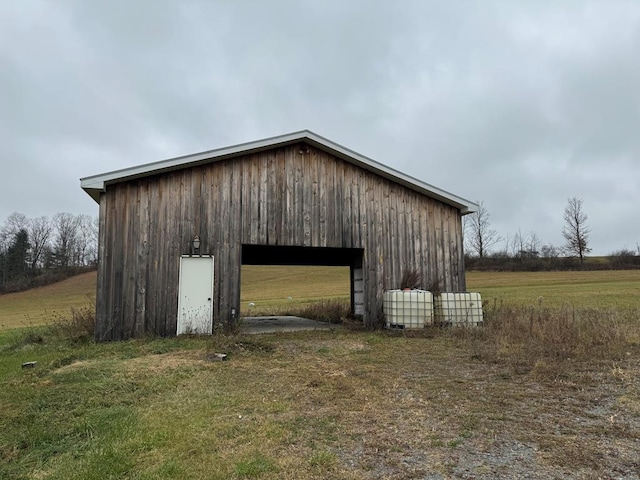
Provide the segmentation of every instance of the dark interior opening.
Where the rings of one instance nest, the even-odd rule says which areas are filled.
[[[253,245],[245,245],[242,246],[242,264],[247,265],[302,265],[325,266],[357,266],[362,264],[363,249],[353,248],[311,247],[287,246]]]

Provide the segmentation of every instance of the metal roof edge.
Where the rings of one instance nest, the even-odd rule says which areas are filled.
[[[105,191],[108,184],[132,179],[219,160],[241,154],[245,154],[299,141],[306,140],[326,151],[359,166],[459,209],[463,215],[477,211],[477,204],[396,170],[334,142],[307,129],[300,131],[230,146],[163,160],[86,177],[80,179],[82,189],[86,191],[95,201],[99,202],[100,193]]]
[[[134,178],[158,173],[180,167],[187,167],[208,160],[212,160],[271,147],[284,143],[292,142],[304,138],[304,134],[312,133],[307,130],[301,131],[221,148],[186,155],[112,171],[81,178],[81,188],[88,188],[92,186],[104,188],[111,181],[123,181]]]

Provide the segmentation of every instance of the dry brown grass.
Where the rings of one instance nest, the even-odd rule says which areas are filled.
[[[76,341],[80,341],[93,340],[95,328],[95,309],[91,305],[78,308],[72,307],[68,313],[64,314],[55,313],[52,317],[52,321],[49,326],[51,333],[56,334],[67,340]]]
[[[640,418],[637,413],[640,364],[637,350],[616,361],[616,370],[600,357],[583,356],[563,363],[561,375],[540,375],[538,361],[527,373],[505,356],[482,360],[449,332],[431,331],[431,338],[392,333],[314,333],[276,336],[261,340],[273,346],[257,355],[251,350],[237,351],[227,363],[198,367],[198,373],[187,377],[179,390],[149,406],[150,424],[145,428],[187,421],[202,425],[191,434],[216,447],[217,476],[233,475],[233,467],[241,458],[264,466],[259,478],[397,478],[429,478],[428,474],[451,478],[513,478],[524,474],[535,477],[597,478],[615,474],[623,478],[640,474],[636,448],[640,432]],[[178,458],[206,458],[206,447],[183,450],[169,449]],[[211,403],[227,405],[214,419],[204,421]],[[190,469],[195,476],[207,474],[203,463]]]
[[[464,340],[466,345],[478,359],[510,365],[518,370],[528,372],[533,370],[541,375],[562,374],[562,368],[567,362],[580,361],[594,362],[619,360],[639,345],[638,326],[639,313],[633,311],[608,309],[578,309],[568,306],[557,308],[550,308],[539,305],[535,307],[507,306],[495,304],[485,308],[485,326],[478,329],[455,329],[451,332],[457,337]]]
[[[292,311],[292,314],[302,317],[332,323],[341,323],[351,316],[350,308],[351,309],[349,301],[331,300],[329,301],[322,301],[311,304]]]

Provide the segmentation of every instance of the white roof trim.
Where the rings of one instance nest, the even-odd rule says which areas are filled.
[[[82,188],[97,202],[99,202],[100,193],[106,191],[107,185],[160,173],[194,166],[200,164],[210,163],[227,158],[265,150],[298,142],[305,141],[318,148],[349,162],[414,190],[427,196],[434,198],[459,209],[463,215],[477,211],[478,205],[470,201],[426,183],[373,160],[316,134],[308,130],[301,131],[237,145],[179,157],[86,177],[80,179]]]

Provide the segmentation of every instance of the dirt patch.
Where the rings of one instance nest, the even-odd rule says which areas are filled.
[[[429,367],[417,358],[404,360],[406,371],[381,386],[387,394],[375,400],[380,407],[371,406],[369,415],[341,414],[353,440],[348,448],[341,448],[340,456],[347,465],[372,473],[367,478],[465,478],[472,479],[515,478],[639,478],[640,468],[637,447],[640,436],[640,418],[634,406],[639,397],[633,385],[621,385],[606,369],[600,372],[569,372],[564,380],[540,382],[530,375],[515,377],[489,365],[452,359]],[[640,371],[638,361],[630,369]]]

